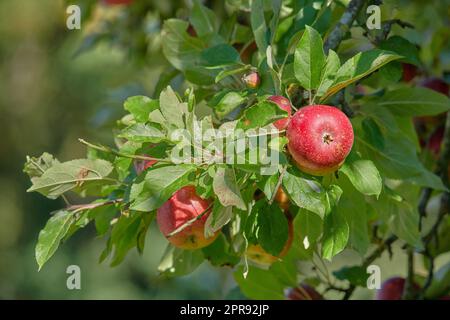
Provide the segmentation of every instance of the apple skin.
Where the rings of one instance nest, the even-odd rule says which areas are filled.
[[[402,67],[403,71],[402,76],[402,80],[407,83],[411,81],[416,77],[418,73],[418,69],[415,65],[407,63],[402,63]]]
[[[286,299],[289,300],[324,300],[323,296],[317,292],[314,288],[306,284],[300,284],[299,287],[291,288],[289,290],[286,295]]]
[[[280,96],[271,96],[267,99],[277,104],[280,108],[288,112],[288,117],[284,119],[277,120],[272,124],[279,130],[283,130],[287,128],[289,121],[290,118],[292,114],[292,106],[290,102],[286,97]]]
[[[278,256],[274,256],[268,253],[259,245],[250,244],[247,249],[246,254],[247,258],[251,261],[259,265],[268,266],[272,264],[280,259],[286,255],[291,247],[293,241],[294,235],[294,231],[293,226],[292,219],[288,219],[288,238],[282,250]]]
[[[375,299],[378,300],[402,300],[404,287],[406,282],[405,278],[399,277],[393,277],[383,282],[381,288],[377,291]],[[414,290],[418,290],[421,288],[417,284],[413,283]]]
[[[243,77],[242,79],[248,88],[252,89],[256,89],[260,84],[260,77],[258,73],[256,72],[251,72]]]
[[[442,80],[438,78],[429,78],[425,79],[419,83],[419,86],[427,88],[443,94],[447,96],[449,95],[449,85],[445,82]]]
[[[217,230],[216,234],[209,238],[205,238],[204,231],[204,226],[211,210],[205,214],[191,225],[175,235],[168,237],[169,234],[190,220],[196,217],[205,211],[210,206],[211,201],[203,199],[196,194],[194,186],[187,186],[180,189],[172,195],[173,196],[157,210],[157,215],[156,219],[160,230],[172,245],[179,248],[191,250],[205,247],[212,243],[221,232]]]
[[[331,173],[337,170],[343,163],[350,152],[353,144],[354,138],[353,128],[347,116],[341,111],[334,107],[323,105],[313,105],[304,107],[298,110],[292,117],[287,128],[288,149],[299,169],[312,175],[323,176]]]

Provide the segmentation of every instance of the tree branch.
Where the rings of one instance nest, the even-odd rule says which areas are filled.
[[[167,235],[167,238],[173,237],[175,235],[179,233],[190,226],[194,223],[199,220],[212,208],[213,204],[212,202],[205,210],[198,215],[192,219],[188,221],[173,231]]]
[[[365,4],[367,0],[352,0],[349,4],[346,10],[339,21],[334,28],[330,33],[327,38],[324,45],[324,50],[326,54],[331,49],[336,50],[341,42],[344,36],[350,29],[352,25],[358,14]]]

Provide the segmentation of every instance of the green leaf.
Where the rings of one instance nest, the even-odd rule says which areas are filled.
[[[169,19],[164,21],[162,33],[162,42],[161,40],[164,55],[174,67],[180,70],[184,70],[187,68],[197,64],[204,46],[203,42],[198,38],[190,36],[187,32],[189,22],[177,19]]]
[[[320,81],[317,92],[317,96],[319,97],[325,94],[326,92],[333,83],[335,79],[337,72],[341,65],[339,57],[335,51],[331,50],[330,49],[326,60],[325,65],[321,73]]]
[[[35,251],[36,260],[38,264],[40,270],[43,266],[52,256],[58,248],[61,241],[66,235],[70,228],[75,222],[74,215],[73,213],[68,211],[63,210],[56,213],[48,220],[46,225],[39,234],[38,242],[36,246]]]
[[[218,75],[216,76],[215,81],[217,83],[229,76],[243,73],[251,69],[251,66],[249,65],[241,66],[239,65],[235,67],[230,69],[220,71]]]
[[[144,123],[149,120],[149,116],[152,111],[159,108],[159,100],[153,100],[145,96],[134,96],[129,98],[125,101],[124,106],[125,110],[129,111],[133,115],[135,120],[138,122]]]
[[[277,204],[273,204],[270,206],[266,205],[261,208],[258,215],[257,221],[259,229],[257,234],[258,242],[265,251],[274,256],[278,256],[283,249],[288,239],[288,222],[286,217],[283,212]]]
[[[241,259],[236,253],[234,253],[230,245],[226,240],[225,236],[221,233],[216,240],[210,245],[202,249],[205,259],[209,260],[212,265],[219,267],[228,266],[232,267],[239,263]]]
[[[339,177],[339,185],[343,188],[343,193],[339,201],[339,205],[335,208],[346,220],[349,227],[349,246],[358,252],[362,256],[364,256],[370,244],[368,225],[368,207],[364,196],[353,187],[349,180],[344,177]]]
[[[181,164],[161,167],[150,170],[144,175],[139,176],[135,183],[132,185],[130,193],[131,209],[139,211],[143,211],[150,212],[158,208],[176,192],[176,191],[190,183],[189,178],[190,174],[196,170],[196,166]]]
[[[79,159],[61,163],[56,163],[42,174],[43,175],[32,180],[33,184],[27,191],[29,192],[36,191],[51,199],[55,199],[64,193],[77,187],[84,188],[88,187],[92,183],[105,181],[105,178],[110,174],[113,169],[112,165],[108,161],[97,159],[98,160]]]
[[[110,228],[112,220],[119,214],[119,210],[117,208],[110,206],[104,206],[89,210],[89,218],[94,220],[97,233],[100,237],[106,234]]]
[[[187,114],[187,103],[181,103],[179,99],[175,93],[169,85],[165,90],[161,92],[160,99],[160,109],[162,114],[167,122],[177,128],[185,128],[185,124],[183,118],[185,114]]]
[[[387,108],[395,115],[406,117],[427,116],[435,115],[446,112],[450,110],[450,100],[444,95],[436,92],[427,88],[416,87],[412,88],[402,88],[388,92],[374,103],[379,107]]]
[[[272,102],[268,101],[263,101],[246,109],[245,110],[243,116],[239,120],[236,126],[236,129],[242,129],[246,130],[254,128],[260,128],[274,122],[274,121],[288,117],[288,112],[282,109],[276,104]]]
[[[162,258],[158,267],[158,271],[165,276],[172,277],[183,276],[192,273],[196,269],[203,263],[204,259],[203,254],[201,250],[184,250],[168,245],[168,246]]]
[[[216,99],[221,98],[215,105],[213,101],[210,102],[213,104],[214,110],[218,118],[218,119],[222,119],[232,111],[244,103],[248,99],[241,94],[237,92],[231,91],[232,92],[221,93]]]
[[[44,172],[50,168],[55,164],[60,163],[54,156],[46,152],[37,158],[27,156],[27,160],[24,166],[23,171],[29,176],[32,181],[36,178],[41,177]]]
[[[136,123],[122,130],[118,137],[127,139],[128,141],[139,142],[143,143],[144,142],[156,143],[160,142],[166,138],[166,136],[162,129],[160,125],[156,123],[146,124],[140,123]]]
[[[364,114],[373,116],[381,130],[383,130],[379,132],[383,134],[382,143],[377,142],[374,146],[376,140],[370,141],[366,141],[363,131],[358,125],[354,126],[355,132],[355,146],[363,158],[371,159],[384,177],[406,181],[421,186],[425,186],[440,190],[446,189],[439,177],[426,169],[417,156],[415,143],[399,130],[396,120],[388,109],[380,108],[376,105],[367,104],[362,109]]]
[[[316,214],[304,209],[299,209],[298,213],[294,220],[294,229],[296,234],[301,242],[302,247],[307,250],[314,245],[322,234],[323,226],[323,222],[319,215]]]
[[[420,235],[419,228],[419,215],[417,209],[413,207],[400,196],[390,189],[385,188],[377,201],[372,202],[373,207],[392,232],[401,239],[420,250],[423,246]]]
[[[201,55],[201,64],[205,66],[219,68],[228,65],[234,64],[240,62],[240,56],[238,51],[233,47],[227,44],[220,44],[213,47],[208,48],[204,50]]]
[[[369,276],[367,272],[364,267],[358,266],[353,266],[351,267],[344,267],[338,270],[333,272],[333,275],[339,280],[344,281],[348,281],[353,285],[357,286],[366,287],[367,285],[367,280]]]
[[[341,66],[338,71],[333,85],[328,89],[326,93],[320,100],[323,101],[349,85],[363,78],[378,69],[390,62],[402,58],[400,56],[388,51],[375,49],[365,52],[359,53],[350,59]]]
[[[420,65],[420,61],[418,48],[414,44],[410,42],[406,39],[397,35],[395,35],[381,42],[379,46],[380,49],[386,50],[394,52],[399,55],[405,57],[400,60],[403,62],[412,64],[416,65]]]
[[[110,264],[112,267],[120,264],[124,259],[126,255],[130,250],[138,245],[138,241],[142,230],[147,231],[148,225],[150,221],[146,219],[153,219],[154,215],[150,215],[149,213],[131,212],[129,216],[121,215],[112,228],[110,240],[112,248],[114,248],[114,253]]]
[[[268,33],[268,29],[265,18],[264,7],[264,0],[253,0],[251,6],[251,12],[250,17],[252,30],[254,35],[255,41],[260,52],[266,52],[267,47],[269,44]]]
[[[217,32],[216,24],[218,20],[213,11],[206,7],[198,0],[194,0],[193,7],[191,13],[190,21],[194,28],[197,34],[200,38],[204,37],[208,37],[213,35]]]
[[[234,206],[242,210],[246,210],[246,205],[241,195],[239,187],[237,184],[234,169],[230,168],[218,167],[215,175],[213,179],[213,189],[221,204],[225,207]]]
[[[213,209],[211,213],[208,217],[205,223],[205,229],[204,233],[207,238],[212,236],[225,225],[231,220],[233,212],[231,206],[227,207],[222,206],[218,200],[214,204]]]
[[[320,34],[314,29],[308,26],[307,25],[305,31],[294,53],[294,68],[295,76],[302,87],[308,90],[317,89],[320,84],[322,69],[325,63],[325,55],[323,49],[323,43]]]
[[[234,273],[234,278],[239,285],[244,295],[252,299],[271,299],[284,300],[284,284],[280,282],[274,272],[257,268],[252,266],[249,266],[247,277],[244,277],[244,267],[240,266]]]
[[[382,180],[380,174],[375,166],[372,161],[368,160],[364,160],[359,158],[356,153],[352,153],[347,158],[344,164],[339,170],[346,175],[358,191],[366,195],[374,195],[378,197],[381,192],[382,188]]]
[[[286,172],[283,178],[283,186],[289,197],[297,206],[315,213],[322,218],[324,217],[329,207],[327,196],[325,191],[318,182],[300,177],[287,172]]]
[[[344,250],[347,244],[349,237],[349,227],[345,218],[338,210],[333,210],[325,216],[324,223],[324,229],[322,243],[322,257],[331,261],[334,256]]]

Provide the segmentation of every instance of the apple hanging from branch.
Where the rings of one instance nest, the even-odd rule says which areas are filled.
[[[211,210],[211,201],[202,198],[197,195],[194,186],[187,186],[180,189],[167,201],[157,210],[157,223],[160,230],[172,245],[179,248],[186,249],[197,249],[205,247],[212,243],[216,239],[220,232],[218,230],[212,237],[206,238],[204,234],[205,224]],[[189,225],[181,230],[181,227]]]
[[[296,164],[300,170],[313,175],[322,176],[329,174],[339,169],[351,150],[353,144],[354,136],[352,125],[346,115],[341,111],[334,107],[323,105],[313,105],[304,107],[295,113],[290,120],[287,129],[288,149]]]

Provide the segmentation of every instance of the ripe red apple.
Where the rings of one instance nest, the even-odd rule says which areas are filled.
[[[320,294],[312,287],[306,284],[300,284],[299,286],[294,288],[290,288],[286,295],[287,300],[324,300],[324,299],[321,294]]]
[[[258,264],[267,266],[270,265],[286,255],[291,247],[294,235],[292,219],[288,219],[288,225],[289,229],[288,238],[282,250],[278,256],[274,256],[268,253],[259,245],[250,244],[247,249],[246,255],[249,260],[254,262]]]
[[[260,82],[260,77],[258,73],[256,72],[251,72],[251,73],[244,75],[242,79],[246,86],[251,89],[255,89],[259,86]]]
[[[409,82],[416,77],[418,72],[418,68],[415,65],[407,63],[402,63],[402,67],[403,71],[402,76],[402,80],[405,82]]]
[[[104,3],[108,5],[129,5],[134,1],[132,0],[103,0]]]
[[[376,296],[376,300],[401,300],[403,296],[403,293],[406,280],[401,277],[393,277],[383,282],[381,288],[377,291]],[[418,290],[421,288],[417,284],[413,283],[414,290]]]
[[[435,91],[443,94],[447,96],[449,95],[449,85],[445,82],[442,80],[438,78],[428,78],[426,79],[425,79],[419,83],[419,86],[428,88]]]
[[[288,117],[284,119],[277,120],[272,124],[279,130],[285,130],[288,125],[292,112],[292,106],[290,102],[286,97],[280,96],[271,96],[267,99],[275,103],[282,109],[288,112]]]
[[[334,107],[323,105],[313,105],[304,107],[295,113],[291,119],[287,128],[288,149],[298,167],[303,171],[312,175],[323,176],[336,171],[341,166],[351,150],[353,143],[354,137],[352,125],[346,115],[341,111]]]
[[[204,225],[211,211],[209,211],[189,226],[178,233],[170,237],[167,236],[175,230],[204,212],[210,206],[211,202],[200,197],[196,194],[194,186],[187,186],[180,189],[166,202],[157,210],[157,223],[161,232],[165,235],[169,242],[176,247],[184,249],[197,249],[205,247],[212,243],[216,239],[220,232],[219,230],[213,237],[206,238],[204,234]]]

